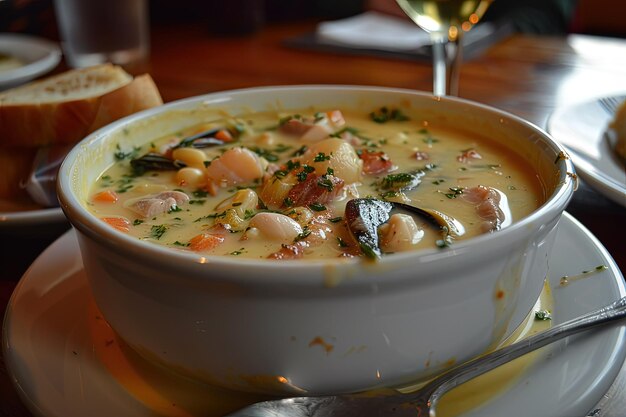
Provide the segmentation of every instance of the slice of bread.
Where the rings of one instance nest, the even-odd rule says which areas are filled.
[[[105,64],[87,68],[72,70],[18,87],[0,93],[0,199],[17,202],[22,206],[29,201],[28,195],[23,186],[30,176],[34,159],[39,147],[46,145],[62,147],[76,143],[95,130],[118,119],[136,112],[163,104],[161,96],[152,78],[146,74],[133,78],[120,67],[109,64]]]
[[[162,100],[158,90],[151,77],[147,74],[133,78],[120,67],[108,64],[73,70],[0,93],[0,147],[31,147],[53,144],[71,144],[77,142],[93,131],[115,120],[135,112],[162,104]]]

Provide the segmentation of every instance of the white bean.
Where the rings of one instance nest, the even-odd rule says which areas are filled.
[[[183,185],[194,187],[199,187],[203,186],[206,182],[205,172],[199,168],[191,167],[184,167],[177,171],[175,178],[178,184]]]
[[[297,236],[303,232],[302,228],[296,221],[285,215],[277,213],[262,212],[255,215],[251,220],[249,226],[257,229],[263,237],[269,239],[286,243],[291,243]]]
[[[192,167],[201,169],[205,169],[205,163],[208,159],[205,153],[198,149],[190,148],[177,148],[172,151],[172,156],[175,160],[179,160],[186,164],[188,167]]]

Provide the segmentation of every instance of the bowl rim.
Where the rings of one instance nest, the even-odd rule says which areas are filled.
[[[226,102],[226,97],[255,93],[266,94],[273,92],[302,92],[315,90],[375,93],[380,92],[421,97],[435,102],[448,101],[468,106],[500,116],[539,134],[543,142],[556,153],[568,156],[556,162],[560,177],[555,189],[538,208],[525,217],[494,233],[480,235],[458,242],[446,249],[423,249],[391,254],[375,262],[382,271],[394,264],[403,265],[409,262],[425,267],[431,265],[441,268],[442,261],[452,257],[467,261],[472,259],[475,245],[481,246],[485,250],[497,251],[528,235],[531,224],[538,222],[543,225],[540,219],[558,217],[572,197],[576,183],[574,167],[565,149],[544,130],[523,118],[488,105],[457,97],[438,97],[426,92],[407,89],[375,86],[316,84],[253,87],[221,91],[180,99],[124,117],[90,134],[71,149],[60,168],[57,183],[57,191],[63,212],[75,228],[100,244],[118,253],[122,247],[126,257],[149,260],[167,267],[198,264],[203,268],[203,264],[238,268],[242,271],[274,271],[270,279],[277,283],[296,283],[308,286],[306,277],[295,279],[287,272],[324,269],[330,266],[336,269],[351,268],[358,264],[374,264],[360,257],[352,258],[281,260],[229,257],[218,255],[202,255],[140,240],[118,231],[98,219],[83,206],[72,191],[71,178],[73,164],[83,147],[106,139],[109,134],[135,122],[168,111],[195,105]],[[246,282],[253,278],[232,275],[228,280]],[[209,274],[204,274],[205,279],[210,279]]]

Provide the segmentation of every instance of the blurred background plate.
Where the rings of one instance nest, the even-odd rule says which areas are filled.
[[[616,154],[609,139],[608,128],[609,123],[613,120],[614,112],[601,103],[603,99],[626,99],[625,95],[617,95],[613,97],[604,97],[589,101],[573,104],[556,110],[548,120],[547,129],[552,136],[569,150],[577,172],[591,187],[622,206],[626,206],[626,167]]]
[[[61,51],[59,47],[56,43],[40,38],[22,34],[10,33],[0,33],[0,90],[16,86],[31,80],[50,71],[56,67],[60,61],[61,57]]]

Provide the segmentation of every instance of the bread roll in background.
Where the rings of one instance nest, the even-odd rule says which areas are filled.
[[[624,100],[619,106],[616,111],[613,119],[609,126],[614,132],[615,137],[614,150],[624,163],[626,163],[626,100]]]
[[[163,104],[159,91],[150,75],[146,74],[133,78],[120,67],[108,64],[72,70],[23,85],[0,93],[0,198],[22,201],[21,206],[28,200],[28,195],[21,185],[26,182],[30,174],[34,158],[39,147],[45,145],[64,145],[77,143],[90,133],[116,120],[136,112]],[[6,204],[1,204],[0,211],[7,211]]]

